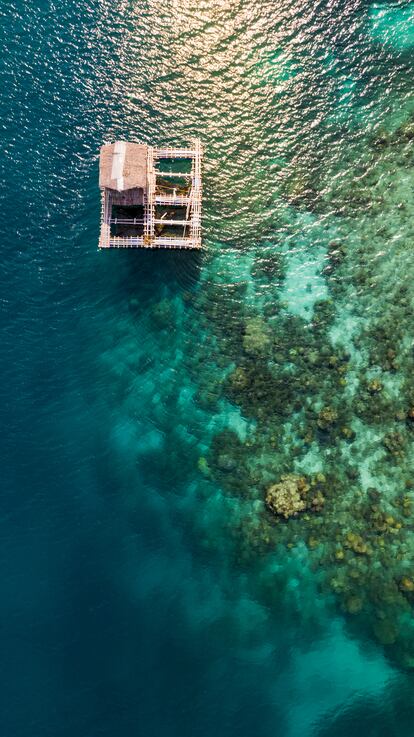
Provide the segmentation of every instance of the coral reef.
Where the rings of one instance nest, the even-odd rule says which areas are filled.
[[[298,513],[304,511],[319,512],[323,509],[326,499],[319,488],[314,488],[316,484],[315,480],[310,480],[303,476],[295,474],[287,474],[282,476],[279,482],[270,486],[267,490],[265,500],[268,508],[276,515],[287,519],[291,517],[295,517]],[[315,538],[312,538],[313,542],[312,547],[316,547]]]
[[[294,474],[291,474],[282,476],[280,482],[269,487],[266,494],[266,503],[268,507],[273,513],[286,519],[296,515],[307,508],[306,494],[310,488],[305,478]]]
[[[314,195],[313,211],[334,213],[340,226],[334,236],[327,234],[325,271],[331,298],[315,301],[311,323],[291,313],[275,291],[260,313],[246,299],[239,303],[237,313],[227,319],[214,317],[217,334],[223,334],[222,349],[232,344],[234,364],[223,384],[224,395],[255,423],[255,430],[244,443],[229,434],[217,441],[221,453],[230,453],[237,461],[229,472],[220,467],[218,452],[213,452],[209,461],[212,474],[229,493],[259,506],[238,527],[239,561],[283,547],[288,553],[305,543],[310,562],[326,595],[334,594],[342,612],[365,631],[368,622],[373,638],[387,649],[388,654],[406,667],[414,666],[414,640],[407,632],[407,615],[414,607],[414,533],[410,524],[414,507],[414,481],[410,464],[414,443],[414,355],[410,339],[412,312],[410,297],[413,273],[410,245],[414,236],[413,220],[396,204],[403,201],[405,210],[414,211],[414,194],[402,184],[413,171],[414,155],[411,147],[413,119],[396,129],[378,131],[365,151],[352,136],[346,144],[349,150],[349,165],[343,177],[335,176],[335,163],[327,159],[318,184],[316,176],[309,191],[304,177],[290,183],[289,201],[303,209]],[[391,233],[398,228],[400,237],[389,261],[377,255],[388,250]],[[390,166],[399,168],[400,176],[389,179]],[[395,262],[402,267],[399,280],[394,279]],[[255,267],[254,279],[261,279],[264,273]],[[357,176],[352,161],[360,162]],[[384,288],[389,296],[384,310]]]
[[[335,424],[338,418],[338,414],[334,408],[330,407],[325,407],[318,413],[317,424],[320,429],[325,430]]]
[[[243,343],[244,350],[251,355],[264,355],[270,343],[270,337],[268,328],[265,322],[260,316],[248,318],[246,321]]]

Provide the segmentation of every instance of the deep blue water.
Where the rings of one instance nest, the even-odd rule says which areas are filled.
[[[228,426],[244,432],[243,412],[224,403],[219,410],[196,399],[217,370],[208,363],[215,337],[202,315],[229,287],[250,280],[249,254],[283,249],[293,242],[302,255],[286,283],[294,309],[306,311],[310,290],[323,298],[327,288],[315,264],[337,224],[329,216],[285,205],[279,188],[283,170],[300,162],[317,167],[320,144],[338,151],[334,164],[341,165],[341,139],[354,131],[357,142],[380,121],[391,130],[412,112],[413,49],[411,4],[393,8],[400,16],[364,2],[216,2],[160,4],[151,0],[16,1],[0,8],[1,231],[1,440],[2,499],[0,523],[0,554],[2,563],[0,733],[6,737],[133,737],[200,737],[411,736],[413,712],[412,679],[370,636],[349,630],[341,612],[316,592],[302,569],[300,553],[279,559],[289,594],[278,597],[278,577],[269,589],[265,573],[278,559],[245,566],[232,546],[232,526],[239,507],[199,470],[215,433]],[[198,134],[205,145],[204,254],[97,253],[99,211],[98,152],[102,141],[123,138],[170,144],[188,140]],[[262,284],[245,301],[270,303],[273,297]],[[343,287],[355,295],[351,274]]]

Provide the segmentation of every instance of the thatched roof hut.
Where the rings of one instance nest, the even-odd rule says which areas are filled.
[[[147,145],[143,144],[118,141],[114,143],[103,145],[100,150],[100,159],[99,184],[100,188],[106,188],[120,192],[134,188],[147,189]]]

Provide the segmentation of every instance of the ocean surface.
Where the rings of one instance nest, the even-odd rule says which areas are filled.
[[[414,350],[414,3],[359,0],[172,0],[168,4],[149,0],[13,0],[0,6],[1,339],[0,460],[1,655],[0,736],[7,737],[412,737],[414,733]],[[97,252],[99,221],[98,156],[100,143],[122,138],[158,145],[186,144],[197,135],[204,145],[203,253]],[[269,489],[283,491],[288,483],[302,494],[297,508],[281,514],[269,506]]]

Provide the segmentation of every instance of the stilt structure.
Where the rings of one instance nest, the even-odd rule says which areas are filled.
[[[100,156],[101,220],[99,248],[161,248],[196,249],[201,248],[201,216],[202,182],[201,178],[202,148],[199,140],[195,140],[191,148],[158,148],[137,143],[118,142],[101,146]],[[179,168],[187,160],[191,162],[191,168],[188,172]],[[160,169],[161,161],[166,170]]]

